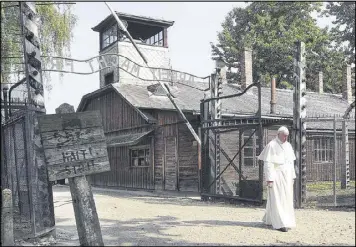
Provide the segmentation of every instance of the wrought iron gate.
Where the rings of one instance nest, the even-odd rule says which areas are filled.
[[[212,75],[211,86],[211,98],[202,100],[201,107],[202,124],[200,128],[202,166],[201,183],[201,195],[203,200],[217,198],[221,198],[241,200],[259,203],[262,203],[264,199],[263,172],[263,163],[257,160],[257,156],[262,150],[268,139],[270,129],[275,134],[273,126],[284,124],[288,126],[292,126],[292,119],[275,116],[263,117],[261,113],[261,85],[257,83],[252,84],[240,93],[226,96],[220,96],[220,87],[221,82],[218,73]],[[248,116],[228,117],[221,114],[220,104],[222,100],[241,96],[253,87],[257,87],[258,91],[258,108],[255,114]]]

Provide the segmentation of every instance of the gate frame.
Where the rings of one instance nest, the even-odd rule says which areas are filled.
[[[201,154],[202,167],[200,177],[201,199],[205,200],[209,198],[218,198],[231,199],[241,201],[247,201],[262,204],[263,202],[263,162],[258,159],[259,173],[259,177],[258,182],[260,190],[256,199],[246,198],[238,196],[228,196],[220,194],[217,191],[215,194],[207,192],[210,188],[220,177],[233,162],[234,159],[239,155],[246,143],[242,145],[223,171],[216,169],[220,172],[215,174],[214,178],[207,188],[205,188],[204,183],[208,174],[203,174],[203,167],[206,166],[205,162],[209,157],[210,148],[208,143],[209,139],[209,131],[212,130],[215,135],[220,135],[220,133],[238,130],[249,130],[254,129],[253,133],[249,136],[249,140],[255,132],[257,132],[258,138],[258,153],[262,152],[263,148],[263,128],[279,124],[292,125],[292,117],[270,117],[262,116],[262,108],[261,83],[253,83],[240,93],[230,95],[222,96],[213,93],[211,98],[201,100],[200,107],[200,112],[202,117],[200,131],[199,131],[202,142],[199,153]],[[216,107],[213,109],[209,109],[209,102],[212,102],[212,108],[222,99],[237,97],[241,96],[253,87],[257,87],[258,91],[258,109],[256,114],[245,117],[236,117],[225,119],[221,119],[220,116],[216,117],[217,113]],[[212,91],[220,86],[219,77],[219,70],[211,76],[211,85]],[[214,154],[214,160],[216,167],[220,167],[220,157]],[[243,176],[240,169],[238,169],[239,178],[243,178]],[[217,145],[219,150],[220,143],[215,143],[215,148]],[[212,175],[210,171],[208,175]]]

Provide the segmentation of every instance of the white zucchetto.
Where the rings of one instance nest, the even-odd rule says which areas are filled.
[[[282,126],[278,129],[278,133],[284,133],[285,135],[289,135],[289,131],[288,128],[284,127],[286,126]]]

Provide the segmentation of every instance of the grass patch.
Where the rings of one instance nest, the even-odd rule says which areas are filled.
[[[311,182],[307,183],[307,191],[315,191],[332,190],[333,188],[333,181],[322,181],[318,182]],[[355,182],[354,180],[349,182],[349,189],[351,190],[355,190]],[[336,183],[336,189],[339,190],[341,189],[341,183],[342,182],[338,181]]]

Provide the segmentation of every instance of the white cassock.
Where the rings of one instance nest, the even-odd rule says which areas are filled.
[[[272,188],[268,188],[266,211],[262,221],[267,225],[272,225],[273,229],[288,228],[292,228],[296,226],[293,202],[293,181],[296,177],[294,166],[294,161],[296,158],[290,143],[288,142],[282,143],[277,137],[270,142],[269,143],[258,157],[259,160],[263,160],[264,164],[265,177],[266,181],[273,181]]]

